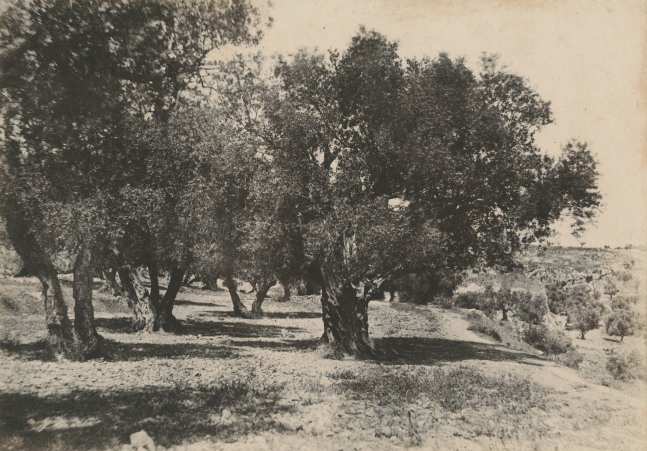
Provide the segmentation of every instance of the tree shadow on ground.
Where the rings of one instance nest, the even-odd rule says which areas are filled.
[[[25,342],[20,342],[12,340],[4,340],[0,342],[0,349],[9,355],[15,356],[22,360],[27,360],[54,361],[55,357],[48,348],[46,340],[41,340]]]
[[[322,318],[322,312],[312,312],[296,311],[291,312],[263,312],[262,318],[279,319],[318,319]]]
[[[283,341],[268,341],[256,340],[232,341],[228,343],[230,346],[241,347],[247,347],[272,350],[279,352],[310,351],[314,351],[320,343],[320,339],[290,339]]]
[[[95,325],[100,334],[102,329],[110,333],[133,333],[137,332],[133,324],[133,318],[129,316],[127,317],[99,317],[95,318]]]
[[[111,341],[106,347],[105,359],[112,361],[138,361],[151,358],[167,358],[176,359],[197,358],[220,359],[232,359],[239,358],[241,355],[229,346],[215,345],[207,343],[175,343],[171,344],[163,343],[131,343],[115,342]]]
[[[208,343],[148,343],[144,342],[126,343],[105,339],[102,343],[98,357],[112,362],[127,361],[138,361],[155,358],[170,359],[202,358],[217,359],[234,359],[240,357],[240,353],[230,346],[216,345]],[[49,349],[45,340],[26,342],[0,341],[0,349],[8,354],[27,361],[56,361],[56,357]]]
[[[386,337],[373,340],[380,355],[377,360],[384,363],[420,365],[429,365],[444,362],[452,362],[468,360],[514,361],[523,363],[527,359],[538,359],[538,356],[506,348],[502,346],[483,343],[435,338],[409,337]]]
[[[207,307],[224,306],[223,304],[220,304],[216,302],[202,302],[187,300],[176,300],[174,304],[177,306],[187,305],[192,306],[203,306]]]
[[[259,324],[253,321],[243,322],[211,321],[201,321],[187,320],[182,322],[185,333],[193,335],[212,336],[227,336],[237,338],[259,338],[264,337],[281,338],[287,333],[303,332],[303,329],[289,326],[276,326]]]
[[[170,387],[126,390],[91,390],[44,396],[30,394],[0,393],[0,448],[35,449],[94,449],[117,448],[129,442],[129,435],[143,429],[152,437],[156,444],[167,447],[181,445],[210,436],[220,440],[233,441],[247,434],[269,430],[284,431],[284,426],[272,418],[272,414],[291,410],[277,404],[281,389],[277,387],[265,387],[262,391],[256,389],[256,383],[251,380],[200,387]],[[220,415],[226,407],[231,415]]]

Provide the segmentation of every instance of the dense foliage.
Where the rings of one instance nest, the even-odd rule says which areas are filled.
[[[450,291],[455,273],[470,266],[512,267],[514,254],[524,245],[550,236],[552,223],[564,215],[572,217],[575,234],[594,216],[600,204],[596,164],[585,143],[569,142],[558,159],[546,155],[535,143],[535,134],[552,120],[550,106],[522,78],[502,70],[494,57],[484,57],[478,74],[448,55],[402,62],[396,44],[377,32],[360,29],[346,50],[325,55],[302,52],[278,62],[272,75],[264,74],[262,57],[240,58],[205,69],[207,54],[225,43],[255,42],[260,37],[258,12],[246,1],[158,0],[24,3],[16,0],[0,21],[0,78],[3,100],[6,216],[29,231],[11,235],[27,249],[40,244],[43,256],[63,248],[84,250],[78,264],[87,282],[89,271],[101,265],[147,267],[151,280],[150,293],[136,288],[136,278],[120,272],[132,285],[128,293],[157,312],[156,328],[174,324],[171,306],[186,272],[223,274],[237,310],[242,313],[233,277],[289,283],[308,276],[322,286],[324,337],[339,352],[371,353],[366,305],[385,284],[408,274],[428,275],[435,291]],[[161,269],[171,273],[167,293],[161,299],[156,275]]]

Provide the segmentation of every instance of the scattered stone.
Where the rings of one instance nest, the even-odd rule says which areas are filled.
[[[152,438],[147,434],[145,430],[141,430],[141,431],[134,433],[130,435],[130,444],[138,449],[142,448],[151,451],[156,451],[156,447],[154,442]]]

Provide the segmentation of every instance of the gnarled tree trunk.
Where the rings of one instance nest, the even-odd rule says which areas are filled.
[[[150,282],[150,298],[153,305],[158,306],[160,299],[159,276],[157,262],[151,261],[148,265],[149,278]]]
[[[184,276],[184,272],[179,266],[174,265],[171,271],[170,277],[167,289],[157,309],[157,329],[161,328],[163,330],[167,332],[179,332],[182,328],[181,324],[173,314],[173,309],[175,300],[183,282]]]
[[[283,288],[284,292],[283,296],[282,296],[281,300],[286,302],[291,300],[291,291],[289,283],[285,281],[281,281],[280,283]]]
[[[319,293],[320,289],[315,283],[308,279],[305,278],[296,283],[296,287],[297,295],[314,295]]]
[[[322,340],[329,345],[336,354],[347,354],[359,356],[371,356],[375,355],[372,342],[369,337],[368,328],[368,299],[364,294],[359,295],[356,289],[350,282],[342,280],[332,271],[322,267],[322,304],[324,327],[324,336]]]
[[[156,310],[156,305],[152,300],[149,292],[142,284],[136,269],[127,265],[123,265],[118,268],[119,279],[120,278],[123,290],[126,294],[128,302],[133,311],[133,329],[151,332],[155,331]]]
[[[250,317],[249,313],[247,309],[240,299],[237,290],[237,283],[234,281],[232,276],[226,276],[224,280],[224,284],[228,290],[232,301],[234,313],[237,317],[238,316],[246,318]]]
[[[256,293],[255,299],[252,305],[252,309],[251,313],[253,317],[259,317],[263,316],[262,305],[263,302],[266,297],[269,290],[271,288],[277,283],[277,279],[273,279],[261,284]]]
[[[74,328],[78,342],[78,346],[79,358],[83,360],[94,357],[99,353],[100,342],[102,338],[97,332],[95,326],[94,312],[92,302],[92,290],[94,269],[92,263],[92,254],[90,249],[86,246],[81,246],[74,264],[73,275],[73,297],[75,301],[74,312],[75,310],[74,324]]]
[[[75,347],[75,338],[72,324],[68,316],[68,310],[54,264],[50,257],[40,245],[36,237],[32,232],[21,203],[12,197],[7,200],[6,209],[6,230],[11,243],[23,262],[38,279],[41,283],[47,331],[48,348],[56,355],[67,357],[74,357]]]
[[[211,291],[218,291],[219,289],[217,285],[217,283],[218,275],[207,275],[202,277],[203,281],[205,285],[205,288]]]
[[[102,270],[100,275],[104,281],[103,285],[99,290],[100,292],[104,292],[117,297],[125,294],[121,292],[121,288],[117,280],[117,270],[114,268],[111,268]]]

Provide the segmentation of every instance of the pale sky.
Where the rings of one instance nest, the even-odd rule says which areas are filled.
[[[513,72],[526,77],[543,98],[552,102],[555,123],[545,129],[538,139],[543,149],[554,155],[571,137],[588,142],[599,162],[600,184],[605,206],[595,225],[589,227],[582,240],[591,246],[635,244],[647,243],[647,127],[647,1],[629,0],[524,0],[391,0],[273,0],[270,15],[275,19],[260,45],[264,53],[290,54],[303,47],[325,51],[330,48],[345,49],[361,24],[399,42],[401,57],[435,56],[444,50],[454,57],[464,56],[473,68],[482,52],[501,54],[501,61]],[[577,240],[567,234],[554,241],[561,244],[578,244]]]

